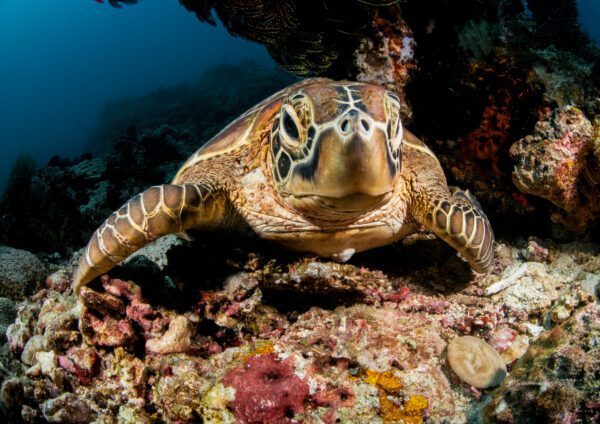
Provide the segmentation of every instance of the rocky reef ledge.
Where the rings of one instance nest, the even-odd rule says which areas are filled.
[[[313,258],[287,255],[254,241],[238,241],[235,246],[216,236],[192,244],[170,237],[145,248],[140,254],[84,290],[78,300],[70,291],[71,265],[57,268],[45,280],[45,288],[13,306],[13,313],[1,309],[3,320],[10,322],[2,350],[0,399],[5,422],[124,423],[165,422],[329,423],[340,422],[596,422],[600,417],[600,309],[597,300],[600,278],[600,246],[576,242],[567,244],[531,239],[511,245],[498,243],[492,274],[475,278],[464,263],[438,240],[423,234],[396,245],[358,255],[350,264],[343,265]],[[475,336],[496,350],[509,373],[500,386],[478,389],[462,381],[447,361],[447,343],[465,335]],[[486,380],[489,369],[476,367],[466,371],[473,381]],[[481,353],[467,342],[460,347],[477,362]],[[497,386],[502,381],[484,381],[485,385]]]

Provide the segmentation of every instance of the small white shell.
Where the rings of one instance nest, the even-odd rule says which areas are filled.
[[[505,364],[498,352],[483,340],[472,336],[466,336],[453,339],[449,344],[447,350],[448,360],[451,368],[458,376],[463,381],[477,388],[487,388],[500,385],[506,376],[507,372]]]

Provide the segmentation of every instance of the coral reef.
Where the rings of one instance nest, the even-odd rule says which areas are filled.
[[[264,44],[276,61],[298,75],[321,75],[383,84],[402,98],[404,123],[432,147],[452,182],[469,188],[484,204],[499,240],[489,275],[475,277],[452,251],[426,233],[397,244],[359,254],[347,265],[286,253],[262,242],[207,235],[196,243],[166,237],[83,289],[78,299],[69,288],[78,250],[97,223],[134,193],[150,185],[170,180],[182,159],[256,102],[291,82],[294,77],[248,63],[211,69],[195,84],[159,90],[142,97],[111,102],[103,112],[101,125],[89,141],[99,149],[76,160],[53,159],[43,168],[25,156],[16,163],[0,206],[0,242],[40,253],[45,263],[28,253],[0,247],[0,304],[0,364],[0,412],[3,422],[405,422],[599,422],[600,246],[584,241],[564,242],[568,236],[592,239],[597,235],[600,209],[600,53],[578,26],[575,0],[411,1],[179,0],[202,21],[216,24],[217,17],[230,32]],[[133,4],[135,0],[109,0],[110,5]]]
[[[151,254],[161,266],[133,261],[102,277],[99,282],[83,289],[79,300],[61,285],[61,276],[72,273],[72,264],[60,269],[47,278],[54,283],[19,304],[17,318],[7,331],[9,352],[4,358],[0,402],[8,420],[63,420],[66,415],[82,422],[96,421],[175,422],[219,421],[224,422],[427,422],[465,421],[470,415],[503,409],[497,407],[505,398],[514,417],[522,411],[510,393],[516,391],[541,417],[549,406],[535,403],[539,386],[511,386],[505,383],[496,390],[475,388],[463,383],[451,369],[449,342],[471,335],[499,354],[511,373],[507,379],[525,380],[534,374],[567,372],[577,390],[569,399],[580,399],[593,388],[592,378],[577,370],[592,369],[594,358],[573,349],[592,342],[599,319],[596,300],[600,283],[600,246],[578,243],[562,245],[533,238],[516,246],[499,243],[492,273],[486,277],[472,277],[461,260],[439,242],[423,236],[357,256],[348,265],[295,256],[254,240],[242,241],[235,246],[217,235],[198,243],[180,242]],[[598,413],[597,403],[564,401],[571,415],[591,418]]]
[[[443,2],[429,1],[422,5],[412,2],[401,4],[402,18],[412,28],[416,44],[415,55],[418,66],[406,88],[413,110],[412,130],[428,141],[457,184],[468,187],[483,204],[496,228],[543,235],[557,234],[556,224],[559,220],[548,204],[533,195],[523,194],[511,178],[514,164],[510,149],[515,142],[537,132],[535,123],[549,111],[569,105],[578,107],[589,121],[598,113],[599,80],[592,75],[599,62],[599,51],[576,24],[577,8],[575,2],[527,2],[514,1],[463,2],[460,8]],[[581,236],[597,225],[595,218],[590,220],[589,202],[583,202],[567,218],[561,219],[559,227]],[[590,179],[581,174],[575,177],[577,186],[587,186]],[[565,124],[565,130],[577,131],[578,122]],[[556,27],[567,28],[558,41]],[[549,20],[557,26],[547,30]],[[560,23],[555,22],[557,16],[561,16]]]
[[[9,298],[15,300],[22,300],[25,296],[33,294],[35,290],[40,288],[45,270],[43,265],[39,259],[31,253],[23,250],[16,249],[6,246],[0,246],[0,296]]]

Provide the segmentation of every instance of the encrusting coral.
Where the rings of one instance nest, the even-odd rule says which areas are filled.
[[[544,334],[532,344],[525,356],[517,363],[504,383],[492,396],[484,410],[484,420],[501,423],[524,422],[597,422],[600,418],[600,350],[598,342],[600,334],[600,308],[596,302],[579,310],[563,324]]]

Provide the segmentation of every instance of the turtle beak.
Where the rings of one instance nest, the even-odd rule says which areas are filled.
[[[369,197],[378,198],[393,190],[395,183],[396,170],[389,156],[386,133],[375,125],[369,116],[359,114],[353,110],[338,121],[337,126],[328,129],[320,135],[314,156],[311,161],[297,166],[290,182],[293,189],[289,191],[297,196],[318,196],[328,198],[364,199]]]
[[[389,191],[388,180],[384,174],[386,168],[382,168],[380,159],[385,156],[385,151],[381,152],[378,145],[358,134],[354,134],[346,143],[343,155],[345,158],[340,167],[340,172],[344,177],[347,182],[345,190],[342,190],[345,195],[362,194],[373,196],[377,196]]]

